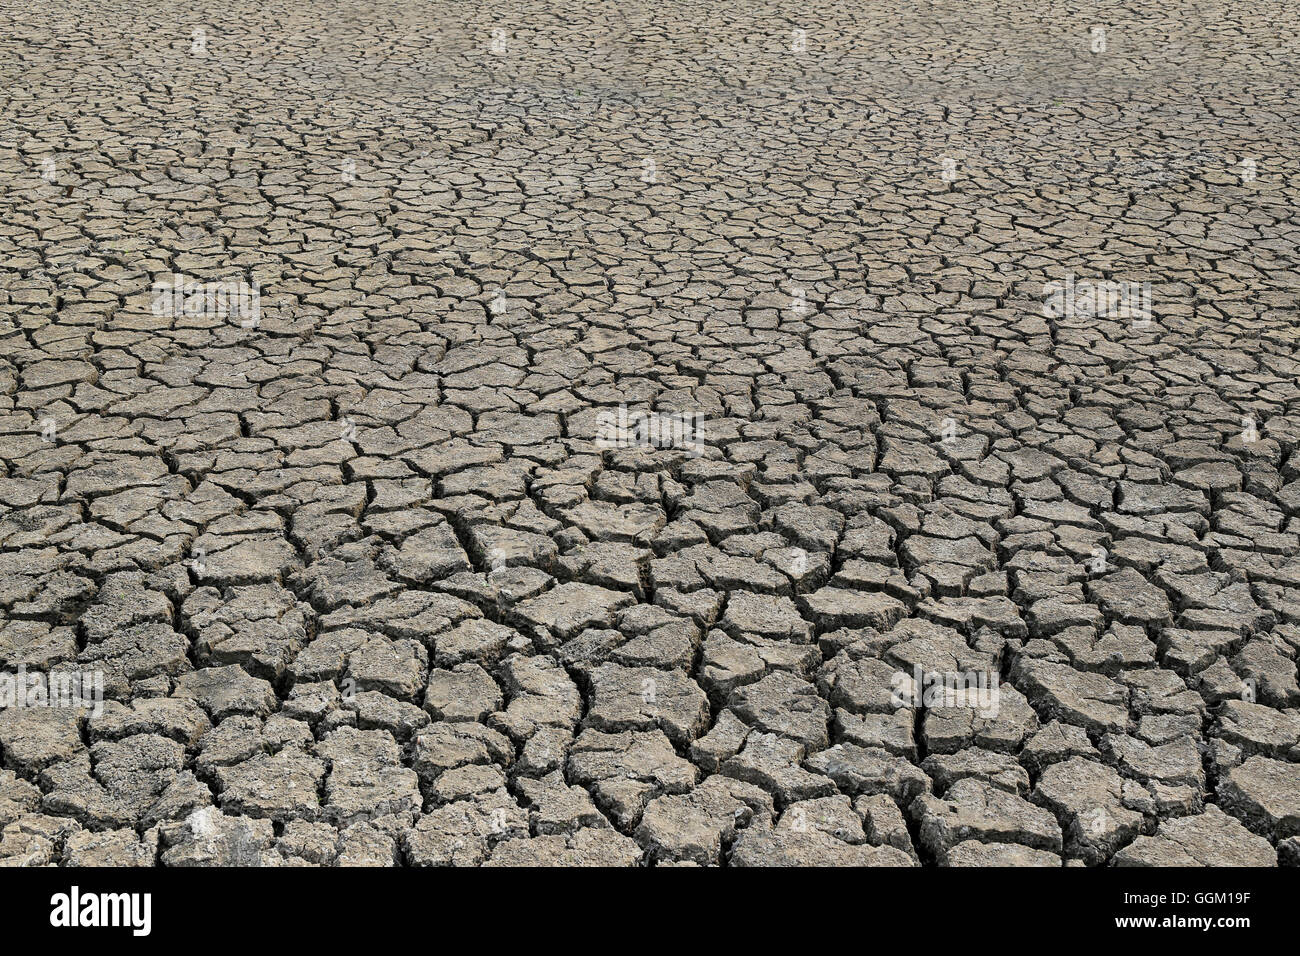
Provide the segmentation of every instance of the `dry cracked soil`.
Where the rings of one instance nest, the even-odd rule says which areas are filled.
[[[148,2],[53,1],[0,7],[0,693],[0,862],[9,865],[1293,865],[1300,861],[1300,359],[1297,355],[1297,32],[1293,6],[1278,2],[991,3],[729,2]],[[78,707],[55,695],[84,673]]]

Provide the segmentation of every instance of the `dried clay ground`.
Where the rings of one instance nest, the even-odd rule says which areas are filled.
[[[103,708],[11,706],[0,713],[0,857],[5,864],[235,865],[1279,865],[1300,857],[1300,435],[1295,4],[1276,2],[641,3],[153,2],[5,2],[0,10],[0,672],[100,674]],[[256,283],[261,313],[159,308],[154,282]],[[1049,307],[1053,282],[1133,283],[1150,290],[1150,321],[1103,309]],[[899,698],[917,675],[988,675],[991,701]],[[672,427],[662,448],[608,428],[620,405]]]

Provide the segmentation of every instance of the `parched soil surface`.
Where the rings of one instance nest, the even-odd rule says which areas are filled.
[[[7,0],[0,9],[0,705],[0,863],[127,865],[926,865],[1295,864],[1300,857],[1300,412],[1298,34],[1293,3],[775,2],[380,2]],[[103,689],[100,706],[18,706],[16,682],[85,673]]]

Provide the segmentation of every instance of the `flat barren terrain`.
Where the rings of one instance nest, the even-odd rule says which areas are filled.
[[[785,2],[105,2],[0,5],[0,863],[124,865],[1274,865],[1300,862],[1300,272],[1300,64],[1294,3]]]

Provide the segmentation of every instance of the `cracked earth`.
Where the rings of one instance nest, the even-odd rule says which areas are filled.
[[[102,675],[102,709],[11,706],[0,712],[0,862],[12,865],[1274,865],[1300,862],[1300,362],[1297,355],[1296,27],[1285,3],[1143,2],[1046,11],[1031,3],[910,4],[903,13],[855,3],[516,3],[506,9],[388,2],[51,3],[3,6],[0,21],[0,671]],[[1053,282],[1149,283],[1150,319],[1045,307]],[[158,309],[153,284],[256,283],[261,314]],[[605,440],[601,423],[620,408],[698,423],[697,443]],[[917,675],[986,674],[996,707],[897,695]]]

